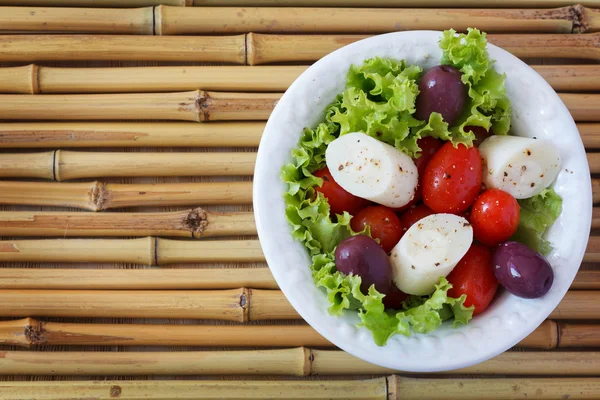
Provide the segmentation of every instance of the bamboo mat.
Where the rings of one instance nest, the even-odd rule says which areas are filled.
[[[506,399],[529,398],[559,399],[600,398],[600,208],[594,210],[592,234],[581,270],[564,300],[543,324],[515,348],[480,365],[440,374],[407,374],[370,365],[339,350],[303,322],[281,294],[266,265],[256,235],[251,205],[252,177],[255,155],[264,124],[281,94],[310,63],[341,46],[370,35],[401,30],[477,27],[489,33],[489,39],[531,64],[559,93],[576,121],[586,147],[593,177],[594,203],[600,200],[600,0],[573,2],[561,0],[454,0],[389,0],[0,0],[0,399],[246,399]]]

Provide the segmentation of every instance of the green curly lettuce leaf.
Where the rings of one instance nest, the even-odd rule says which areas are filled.
[[[330,120],[340,126],[340,135],[360,131],[391,145],[410,155],[414,155],[420,150],[416,143],[417,139],[411,133],[411,129],[423,123],[411,116],[415,111],[415,101],[419,92],[416,80],[422,71],[420,67],[414,66],[407,67],[404,61],[398,61],[386,58],[377,57],[367,60],[360,66],[352,65],[348,73],[346,88],[342,94],[340,104],[335,106]]]
[[[464,143],[471,143],[475,136],[469,131],[464,131],[466,126],[479,126],[487,130],[491,129],[495,135],[507,135],[510,128],[511,111],[510,102],[506,94],[505,75],[497,73],[493,67],[493,60],[490,60],[486,47],[487,43],[486,34],[476,29],[469,28],[467,34],[456,35],[455,31],[451,29],[444,32],[439,44],[443,52],[442,64],[450,65],[460,70],[462,74],[462,81],[467,85],[469,98],[463,114],[459,119],[456,126],[451,129],[454,136],[463,138]]]
[[[396,334],[410,336],[411,332],[426,333],[436,330],[441,325],[443,321],[454,316],[454,325],[465,324],[472,318],[474,307],[465,308],[464,303],[466,296],[455,298],[448,297],[447,292],[453,287],[445,278],[441,278],[439,284],[435,286],[435,291],[429,296],[411,296],[404,304],[404,310],[396,312],[392,310],[385,310],[382,300],[384,296],[371,287],[367,296],[362,297],[359,289],[355,288],[353,295],[362,302],[362,306],[359,310],[360,325],[365,327],[372,331],[375,342],[379,345],[384,345],[390,337]]]
[[[546,255],[552,251],[552,245],[542,237],[546,231],[556,220],[560,214],[562,209],[562,199],[552,188],[543,190],[540,194],[527,199],[518,200],[520,207],[520,214],[519,225],[516,233],[511,239],[522,243],[543,255]]]

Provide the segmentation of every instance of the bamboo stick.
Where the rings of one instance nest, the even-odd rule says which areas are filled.
[[[308,359],[310,351],[300,348],[282,350],[226,351],[187,352],[82,352],[40,352],[12,351],[0,352],[4,357],[0,359],[0,375],[127,375],[131,376],[144,375],[277,375],[306,376],[311,371]]]
[[[600,262],[600,236],[590,236],[588,240],[588,244],[586,250],[583,261],[586,262]]]
[[[367,35],[285,35],[248,33],[247,37],[246,56],[248,65],[255,65],[279,62],[308,62],[315,61],[337,49],[346,45],[368,37]],[[518,57],[533,58],[559,58],[600,59],[600,33],[581,35],[539,34],[492,34],[488,36],[490,42],[510,52]]]
[[[448,7],[448,0],[193,0],[194,6],[250,6],[305,7],[350,7],[417,7],[421,8],[430,7]],[[488,8],[509,7],[516,8],[557,7],[574,5],[573,1],[567,0],[459,0],[452,3],[452,7],[465,7]],[[590,7],[600,7],[600,0],[583,0],[576,3]],[[62,0],[25,0],[28,4],[34,1],[48,1],[59,2]],[[10,4],[18,0],[1,0],[0,4]]]
[[[35,65],[28,65],[28,66],[0,68],[0,93],[33,93],[37,90],[38,84],[38,75],[39,67]]]
[[[268,268],[225,268],[137,269],[112,269],[108,272],[104,270],[72,268],[0,268],[0,287],[7,289],[103,289],[118,290],[127,289],[131,290],[154,289],[231,289],[239,287],[245,287],[257,289],[277,289],[278,287]],[[600,270],[580,270],[571,286],[571,290],[594,290],[600,289]]]
[[[235,120],[267,120],[270,114],[280,97],[281,93],[250,93],[210,92],[194,90],[189,92],[112,94],[38,95],[34,96],[18,94],[0,95],[0,119],[9,120],[121,120],[132,119],[155,120],[204,121]]]
[[[558,323],[551,320],[546,320],[529,335],[516,345],[516,347],[522,348],[543,349],[548,350],[557,348],[560,340]]]
[[[531,67],[545,79],[555,90],[573,92],[600,90],[600,68],[596,65],[563,65],[559,66],[551,65],[532,65]]]
[[[476,400],[484,399],[500,400],[530,398],[543,399],[592,399],[600,396],[600,380],[596,378],[557,378],[481,379],[439,379],[411,378],[393,375],[389,376],[365,380],[327,380],[311,381],[307,380],[293,381],[280,380],[276,381],[246,380],[205,380],[197,381],[191,380],[103,381],[49,381],[3,382],[2,386],[11,397],[5,397],[0,394],[0,399],[23,400],[61,399],[66,400],[76,400],[89,399],[110,400],[117,396],[123,400],[151,399],[172,400],[184,398],[196,398],[200,392],[205,398],[224,399],[298,399],[321,400],[329,399],[394,400]]]
[[[600,330],[597,325],[583,324],[560,324],[560,348],[575,348],[596,347],[600,347]]]
[[[386,378],[381,377],[367,380],[303,381],[261,381],[257,380],[215,381],[128,381],[60,382],[28,382],[29,386],[20,384],[25,382],[3,382],[1,387],[6,389],[12,400],[37,400],[46,399],[81,400],[86,399],[111,400],[117,397],[122,400],[154,399],[167,400],[175,400],[185,398],[193,399],[201,397],[205,399],[267,399],[348,400],[388,400]],[[590,392],[590,387],[595,389],[592,383],[586,383],[586,392]],[[9,399],[0,393],[0,399]],[[567,388],[573,387],[569,382]]]
[[[245,63],[245,35],[229,36],[190,36],[184,37],[116,35],[1,35],[0,40],[0,61],[9,61],[32,62],[54,60],[72,61],[77,60],[92,60],[177,61],[219,62],[241,64]]]
[[[309,346],[332,347],[334,346],[308,325],[162,325],[148,324],[88,324],[44,322],[29,318],[20,320],[0,321],[0,344],[13,345],[24,347],[31,347],[46,345],[151,346],[260,347],[288,347]]]
[[[280,319],[298,319],[299,317],[289,303],[282,301],[276,304],[272,303],[268,306],[276,315],[268,315],[263,309],[265,301],[262,297],[270,298],[268,290],[251,290],[240,288],[229,290],[170,291],[166,290],[155,290],[150,293],[146,291],[54,290],[0,290],[0,299],[3,305],[0,314],[5,317],[21,317],[25,315],[34,315],[44,317],[87,317],[136,318],[171,318],[223,320],[241,322]]]
[[[596,204],[600,203],[600,180],[598,179],[592,179],[592,189],[593,203]]]
[[[589,152],[585,155],[587,155],[588,162],[591,174],[595,174],[600,173],[600,153],[591,153]]]
[[[149,265],[162,265],[182,263],[241,262],[265,262],[259,242],[254,240],[244,241],[185,241],[148,237],[135,239],[56,239],[0,241],[0,262],[41,262],[88,263],[92,262],[101,263],[127,263]]]
[[[125,9],[96,8],[92,9],[72,8],[10,7],[1,7],[0,12],[0,31],[17,32],[62,32],[139,34],[154,35],[153,7]]]
[[[441,7],[449,5],[445,0],[159,0],[89,0],[85,1],[79,0],[0,0],[0,5],[54,6],[99,7],[136,7],[157,5],[188,6],[294,6],[337,7],[344,6],[361,7]],[[521,7],[525,8],[546,7],[556,7],[573,5],[573,1],[563,0],[464,0],[460,0],[451,4],[456,7],[473,7],[482,8],[505,7]],[[591,7],[600,7],[599,0],[582,0],[577,3]]]
[[[250,152],[224,153],[220,152],[216,153],[154,153],[100,152],[66,151],[57,150],[52,152],[21,154],[23,153],[8,153],[0,154],[0,177],[22,177],[52,179],[59,181],[81,178],[131,176],[135,177],[148,176],[237,176],[253,174],[256,153]]]
[[[571,320],[600,319],[600,291],[582,290],[577,290],[575,291],[569,291],[548,318],[563,320]]]
[[[125,375],[129,376],[150,375],[266,375],[291,376],[328,375],[364,375],[387,374],[395,371],[368,363],[341,351],[333,350],[319,350],[304,348],[292,348],[276,350],[217,351],[175,352],[54,352],[4,351],[0,360],[0,375],[80,375]],[[598,362],[600,354],[596,352],[506,352],[492,359],[473,366],[443,373],[450,374],[508,375],[541,376],[554,375],[571,376],[594,376],[600,373]]]
[[[565,104],[576,121],[600,121],[600,94],[585,94],[563,93],[559,93],[560,98]]]
[[[306,68],[305,66],[266,66],[256,67],[234,66],[167,66],[163,67],[92,68],[67,68],[39,67],[40,93],[100,93],[186,91],[198,89],[220,91],[235,91],[266,92],[285,91],[289,86]],[[17,71],[22,75],[21,80],[27,79],[26,71]],[[0,83],[4,73],[4,69],[0,69]],[[20,90],[26,90],[27,86],[21,85]]]
[[[145,290],[160,289],[164,290],[179,289],[185,290],[204,289],[234,289],[240,287],[246,287],[256,289],[277,289],[278,286],[267,267],[259,268],[216,268],[136,269],[112,269],[108,271],[103,269],[60,268],[0,268],[0,286],[4,289],[46,289],[50,290],[63,289],[96,290],[100,289],[111,290]]]
[[[204,121],[215,120],[266,120],[280,97],[281,93],[250,93],[210,92],[194,90],[189,92],[157,93],[111,94],[41,95],[34,96],[18,94],[0,95],[0,119],[11,120],[121,120],[132,119],[155,120]]]
[[[577,126],[579,132],[584,145],[588,149],[595,149],[600,148],[600,123],[578,123]]]
[[[594,376],[600,374],[600,366],[598,362],[600,354],[595,352],[506,352],[492,359],[470,367],[443,372],[443,374],[466,374],[526,376],[531,375],[541,376],[548,375],[573,376]],[[392,370],[364,362],[344,352],[331,350],[311,350],[313,361],[311,365],[311,375],[318,375],[384,374],[393,372]]]
[[[44,322],[29,317],[21,320],[0,321],[0,344],[15,345],[28,348],[43,345],[155,346],[168,346],[255,347],[259,346],[276,347],[318,346],[330,348],[335,346],[307,325],[264,325],[260,326],[246,325],[227,326],[201,325],[109,324],[88,324]],[[517,345],[522,348],[555,349],[558,344],[558,330],[556,322],[547,320],[530,335]],[[594,325],[569,325],[567,331],[567,347],[574,347],[570,345],[576,337],[587,333],[587,347],[591,347],[600,337],[593,329]]]
[[[131,119],[200,121],[200,113],[199,104],[203,94],[197,90],[188,92],[164,93],[129,94],[57,95],[38,95],[34,96],[17,94],[11,95],[0,95],[0,119],[9,120],[90,120],[106,120]]]
[[[191,210],[171,212],[113,213],[57,212],[31,212],[27,211],[5,212],[0,212],[0,236],[10,236],[33,237],[37,236],[74,237],[85,237],[98,236],[102,237],[121,236],[162,236],[195,238],[240,235],[256,235],[256,230],[253,213],[249,212],[228,213],[216,212],[207,212],[199,207]]]
[[[179,7],[159,6],[155,8],[156,34],[163,35],[260,32],[265,33],[384,33],[402,30],[443,30],[451,26],[459,31],[465,31],[469,27],[475,26],[487,32],[525,32],[570,33],[574,30],[578,30],[580,25],[579,17],[584,11],[583,7],[565,7],[557,9],[497,9],[491,10],[475,9],[407,9],[347,8],[299,8],[249,7],[245,8],[229,7],[209,7],[188,9]]]
[[[23,178],[32,177],[46,179],[53,179],[54,173],[54,152],[50,152],[32,153],[10,153],[0,154],[0,177],[8,177]]]
[[[199,124],[191,122],[71,122],[33,122],[29,123],[0,123],[0,148],[46,148],[111,147],[258,147],[265,124],[261,122],[216,122],[208,124]]]
[[[600,289],[600,270],[582,270],[580,269],[572,285],[571,284],[571,289],[580,290],[589,290]]]
[[[216,153],[134,153],[65,151],[57,150],[55,156],[54,176],[57,181],[82,178],[105,177],[140,176],[230,176],[253,175],[256,153],[250,152],[224,153],[220,152]],[[3,163],[4,155],[0,155],[0,167]]]
[[[388,399],[449,400],[477,400],[481,399],[496,400],[519,399],[525,398],[562,400],[567,399],[591,399],[599,396],[600,382],[597,378],[520,378],[500,379],[496,378],[488,379],[431,379],[407,378],[394,375],[388,378]]]
[[[176,6],[189,6],[193,5],[193,0],[0,0],[0,5],[27,6],[38,6],[51,7],[55,6],[62,7],[108,7],[123,8],[149,6],[153,6],[162,4]],[[553,2],[557,0],[549,0]]]
[[[20,93],[24,94],[43,93],[114,93],[187,91],[201,88],[205,90],[224,91],[268,92],[285,91],[289,86],[307,67],[303,66],[264,66],[254,67],[234,66],[136,67],[118,68],[60,68],[31,65],[23,67],[0,68],[0,93]],[[532,68],[545,78],[555,90],[574,92],[600,90],[600,68],[594,65],[533,65]]]
[[[206,262],[263,262],[265,261],[259,241],[205,241],[195,242],[175,240],[158,239],[156,246],[158,265]]]
[[[254,65],[277,62],[301,62],[314,61],[343,46],[367,37],[363,35],[286,35],[250,33],[246,35],[228,36],[187,37],[112,35],[54,35],[50,36],[36,35],[8,35],[0,36],[0,61],[18,61],[33,62],[43,60],[113,60],[222,62]],[[490,42],[504,48],[518,57],[541,58],[561,58],[600,59],[600,33],[581,35],[541,34],[495,34],[489,35]]]
[[[70,207],[94,211],[136,206],[185,206],[203,204],[252,204],[252,182],[218,182],[182,183],[119,184],[96,182],[79,183],[31,182],[0,181],[0,204]]]
[[[252,321],[301,319],[279,290],[277,291],[239,288],[228,290],[198,290],[194,291],[176,290],[153,290],[150,295],[147,291],[100,290],[0,290],[0,299],[2,306],[0,317],[22,317],[28,315],[34,315],[42,317],[71,317],[156,318],[209,319],[243,322]]]
[[[35,240],[0,241],[0,261],[5,262],[17,261],[22,262],[32,261],[51,262],[94,262],[105,263],[118,262],[138,264],[153,265],[156,259],[155,247],[156,239],[150,237],[146,238],[124,240],[120,239],[103,239],[99,240],[81,239]]]

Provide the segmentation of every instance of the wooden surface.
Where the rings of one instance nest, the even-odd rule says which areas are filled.
[[[337,48],[368,35],[397,30],[463,28],[477,21],[479,28],[490,31],[490,41],[504,47],[533,66],[559,92],[577,122],[593,172],[594,202],[600,206],[600,27],[600,0],[577,3],[562,0],[484,1],[342,0],[280,1],[281,9],[252,8],[277,6],[275,0],[26,0],[0,0],[0,383],[0,399],[178,399],[182,398],[409,399],[561,399],[600,398],[600,213],[595,210],[592,236],[583,265],[567,296],[545,322],[514,349],[480,365],[442,374],[404,374],[370,365],[341,352],[301,320],[278,289],[266,265],[256,238],[251,203],[253,162],[264,123],[278,97],[310,63]]]

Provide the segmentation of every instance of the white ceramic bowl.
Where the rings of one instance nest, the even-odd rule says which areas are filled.
[[[467,325],[455,329],[448,323],[428,335],[415,334],[411,337],[396,335],[383,347],[376,346],[368,329],[355,327],[358,321],[356,313],[348,312],[342,317],[330,316],[327,311],[329,304],[324,293],[315,286],[309,269],[310,259],[302,244],[293,240],[284,213],[283,193],[287,189],[280,179],[280,168],[290,160],[290,150],[296,147],[302,130],[306,126],[313,127],[322,120],[324,108],[344,89],[346,73],[351,64],[360,64],[367,58],[380,56],[406,60],[408,64],[417,64],[426,69],[439,64],[442,54],[437,44],[442,32],[428,31],[411,31],[377,36],[351,44],[328,55],[307,69],[289,88],[275,108],[267,124],[260,144],[254,178],[254,208],[259,238],[269,266],[279,286],[291,304],[304,319],[324,337],[340,348],[355,356],[372,363],[401,371],[428,372],[448,370],[470,366],[493,357],[512,347],[538,327],[562,299],[576,275],[585,251],[591,224],[592,201],[590,173],[584,149],[574,122],[566,107],[545,80],[519,59],[498,47],[488,44],[488,50],[498,72],[507,74],[506,87],[513,109],[512,134],[551,139],[560,150],[563,164],[554,186],[555,191],[563,198],[563,212],[547,234],[555,249],[548,258],[554,269],[555,277],[551,290],[541,299],[525,300],[502,291],[487,311],[476,317]]]

